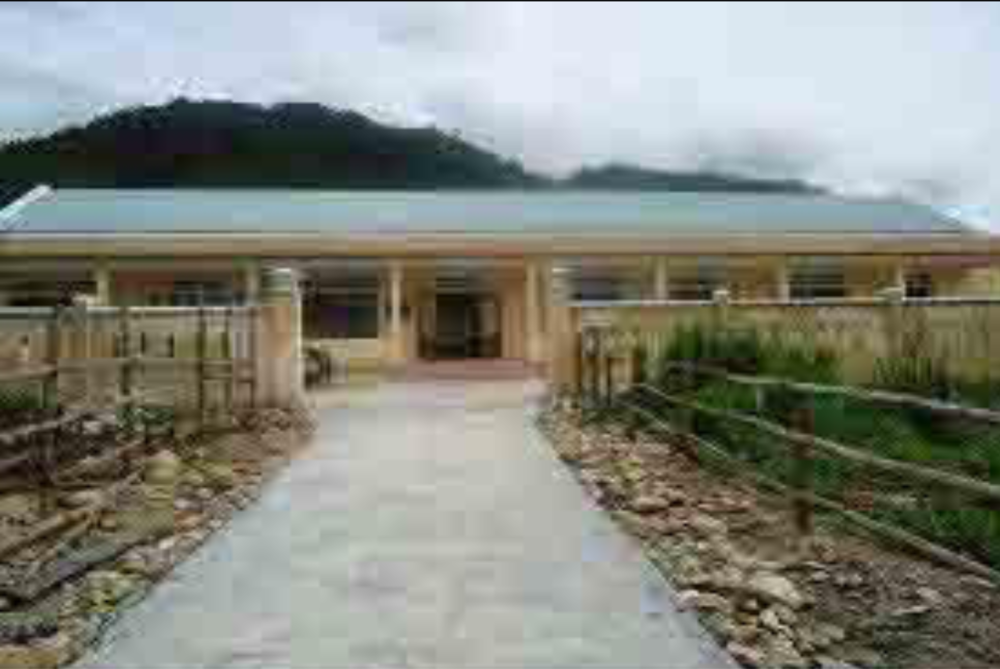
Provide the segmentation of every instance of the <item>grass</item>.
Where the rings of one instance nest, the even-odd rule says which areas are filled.
[[[811,410],[815,434],[880,455],[1000,484],[1000,429],[948,419],[917,410],[889,408],[850,398],[810,396],[786,390],[768,390],[763,399],[751,388],[716,379],[676,374],[666,363],[684,361],[725,369],[734,373],[777,377],[824,384],[843,384],[840,363],[835,352],[748,330],[718,332],[697,326],[678,329],[654,361],[653,382],[671,394],[681,394],[704,405],[760,417],[795,428],[795,418],[805,407]],[[813,464],[814,492],[895,524],[1000,569],[1000,511],[976,506],[958,496],[833,458],[817,456]],[[988,407],[997,405],[997,383],[989,378],[971,381],[950,376],[943,360],[927,359],[914,350],[913,354],[875,362],[874,387]],[[660,405],[656,409],[675,424],[688,426],[693,432],[727,449],[731,454],[779,481],[790,484],[794,479],[789,447],[751,428],[716,418]]]

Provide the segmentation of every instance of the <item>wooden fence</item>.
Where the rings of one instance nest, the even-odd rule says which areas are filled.
[[[873,482],[882,477],[903,483],[885,488],[921,498],[932,514],[933,496],[941,493],[949,511],[975,509],[989,515],[980,540],[1000,551],[1000,481],[995,480],[1000,411],[912,394],[848,385],[813,383],[732,371],[698,362],[663,358],[663,352],[681,325],[696,323],[718,333],[754,323],[786,323],[771,336],[830,347],[854,361],[845,377],[870,379],[873,362],[866,356],[908,354],[906,346],[920,346],[936,355],[936,346],[952,346],[944,360],[953,372],[983,377],[1000,371],[996,346],[1000,344],[1000,330],[992,332],[993,319],[1000,317],[999,300],[962,300],[849,304],[730,304],[724,299],[709,305],[575,305],[572,376],[567,385],[573,397],[596,417],[620,420],[632,431],[649,430],[664,433],[768,487],[787,495],[795,510],[796,525],[803,536],[812,533],[814,510],[820,509],[952,566],[1000,582],[1000,571],[937,538],[873,516],[816,490],[817,459],[843,463]],[[888,455],[889,445],[848,443],[816,433],[816,406],[833,400],[888,413],[895,411],[936,421],[958,436],[951,449],[982,449],[986,472],[980,478],[933,461],[913,461]],[[751,434],[766,438],[771,457],[784,462],[781,478],[739,455],[739,445],[728,449],[698,427],[708,421],[740,430],[740,440]],[[721,406],[699,396],[698,390],[711,380],[750,392],[751,401]],[[786,421],[776,421],[768,409],[777,397],[792,408]],[[796,317],[810,322],[808,339],[802,339],[803,328],[788,323]],[[867,313],[862,319],[830,318],[832,313]],[[825,325],[838,323],[832,334]]]
[[[64,309],[0,309],[0,471],[10,470],[30,457],[30,449],[19,447],[90,421],[138,424],[148,429],[151,416],[168,417],[172,429],[182,423],[198,428],[225,421],[254,406],[256,401],[257,311],[255,307],[213,308],[89,308],[83,306]]]
[[[657,346],[655,340],[669,340],[676,331],[697,326],[730,331],[754,331],[764,339],[825,350],[838,355],[844,375],[853,382],[866,384],[872,381],[880,361],[920,358],[959,377],[979,379],[989,374],[1000,376],[1000,298],[950,298],[904,299],[899,291],[889,290],[883,297],[794,301],[758,300],[732,300],[721,290],[713,301],[693,302],[639,302],[577,303],[567,306],[567,326],[553,345],[556,351],[576,351],[564,367],[563,387],[574,381],[573,368],[582,352],[576,349],[577,333],[601,328],[612,334],[605,341],[614,347],[616,340],[642,339],[651,350]]]

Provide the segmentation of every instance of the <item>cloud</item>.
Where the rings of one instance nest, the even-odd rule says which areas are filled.
[[[176,96],[227,97],[263,102],[297,99],[356,109],[390,122],[437,125],[521,159],[533,168],[562,174],[584,162],[631,161],[659,167],[719,169],[782,177],[804,177],[855,193],[898,193],[942,205],[1000,209],[1000,168],[991,157],[1000,153],[1000,9],[993,4],[577,3],[14,3],[0,4],[0,136],[48,130],[120,104],[157,103]]]

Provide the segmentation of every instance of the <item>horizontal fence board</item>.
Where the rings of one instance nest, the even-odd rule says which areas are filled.
[[[641,384],[635,387],[651,392],[664,402],[733,422],[741,423],[777,438],[780,443],[801,444],[845,460],[916,480],[948,488],[967,495],[992,502],[1000,502],[1000,486],[896,460],[887,459],[823,438],[788,429],[775,423],[751,416],[708,406],[701,403],[672,396],[652,386]]]

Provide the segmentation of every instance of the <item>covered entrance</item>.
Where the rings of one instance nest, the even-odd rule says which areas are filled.
[[[502,301],[495,282],[489,274],[464,268],[438,268],[426,284],[418,316],[420,337],[420,358],[427,361],[500,358],[503,354],[502,329]]]

